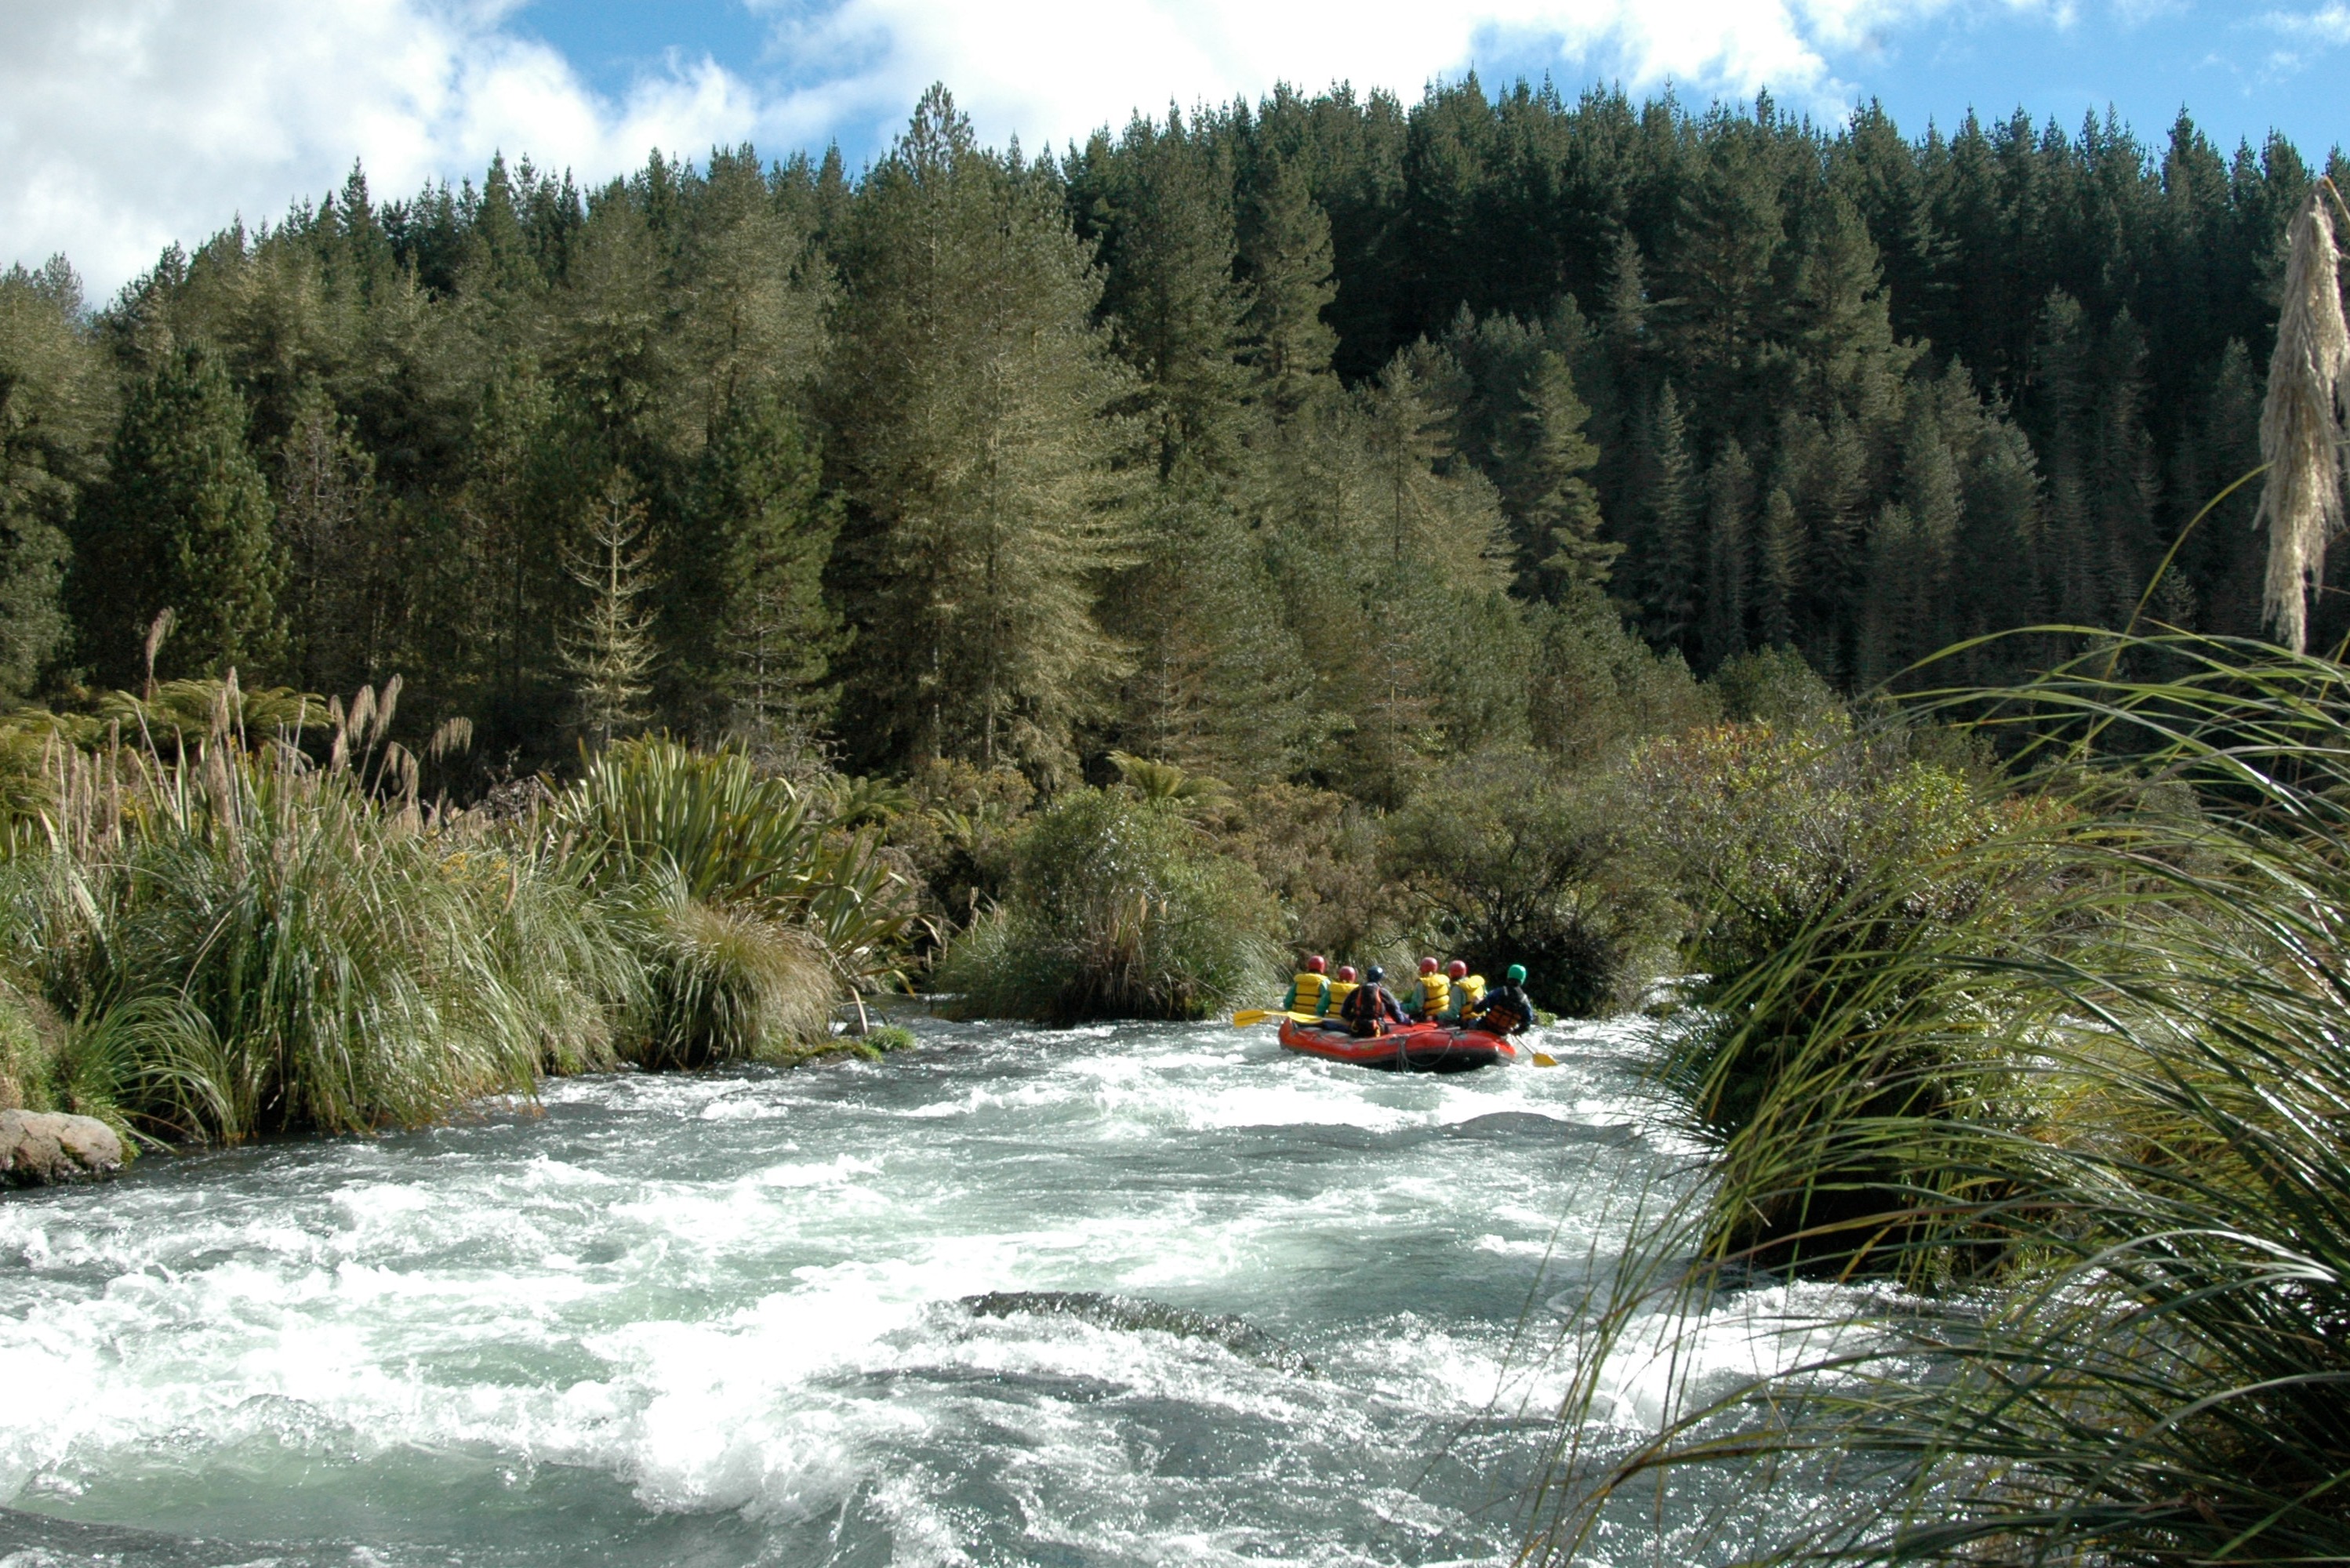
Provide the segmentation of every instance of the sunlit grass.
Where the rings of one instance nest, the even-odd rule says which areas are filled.
[[[1686,1490],[1690,1467],[1731,1467],[1763,1502],[1789,1480],[1835,1464],[1877,1478],[1785,1506],[1777,1552],[1877,1561],[2173,1563],[2342,1561],[2350,1548],[2350,669],[2256,644],[2166,636],[2109,643],[2018,690],[1930,693],[1921,705],[2005,742],[2033,811],[1929,867],[1862,881],[1721,991],[1724,1017],[1778,1029],[1776,1069],[1746,1121],[1719,1136],[1709,1183],[1649,1230],[1594,1316],[1539,1555],[1564,1561],[1615,1503],[1653,1484]],[[1742,1244],[1737,1216],[1768,1209],[1804,1236],[1814,1258],[1908,1282],[1913,1293],[1789,1370],[1727,1389],[1686,1377],[1659,1433],[1602,1455],[1582,1425],[1606,1351],[1665,1312],[1691,1332],[1699,1305],[1773,1253]],[[1931,922],[1899,919],[1927,885],[1954,878],[1999,887],[2002,895]]]

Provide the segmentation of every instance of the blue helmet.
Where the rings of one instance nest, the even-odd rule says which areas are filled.
[[[1378,983],[1384,980],[1384,970],[1382,966],[1375,964],[1369,967],[1366,973],[1366,981],[1370,983]]]

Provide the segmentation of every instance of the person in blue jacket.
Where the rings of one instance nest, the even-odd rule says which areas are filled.
[[[1523,964],[1513,964],[1507,969],[1505,982],[1486,992],[1480,1017],[1463,1025],[1498,1035],[1522,1033],[1534,1023],[1536,1010],[1523,986],[1528,972]]]

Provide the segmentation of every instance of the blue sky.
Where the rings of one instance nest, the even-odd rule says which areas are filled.
[[[2166,134],[2182,105],[2224,147],[2281,129],[2313,155],[2350,138],[2350,5],[2214,0],[2090,0],[2021,5],[1995,3],[1885,8],[1855,39],[1821,47],[1837,103],[1879,97],[1907,130],[1952,123],[1970,107],[2002,117],[2020,106],[2074,127],[2085,113],[2115,109],[2149,141]],[[776,47],[777,21],[832,7],[752,5],[742,0],[671,0],[654,5],[610,0],[536,0],[514,15],[510,25],[556,47],[595,90],[619,98],[639,81],[671,68],[673,57],[707,55],[746,78],[785,90],[821,78],[823,68]],[[1468,61],[1431,62],[1428,74],[1456,78],[1469,65],[1492,83],[1551,75],[1564,88],[1641,76],[1638,60],[1624,48],[1563,49],[1558,34],[1493,26],[1483,29]],[[882,150],[899,120],[852,115],[825,128],[858,161]],[[1809,83],[1795,81],[1780,89],[1811,109]],[[1690,82],[1682,89],[1694,99],[1713,83]],[[1385,83],[1409,94],[1417,83]]]
[[[2313,157],[2350,138],[2350,0],[0,0],[0,263],[67,254],[101,296],[149,265],[166,242],[200,239],[235,216],[261,222],[338,183],[357,158],[387,194],[477,171],[496,151],[599,179],[639,164],[652,147],[691,156],[747,138],[774,155],[837,140],[856,165],[883,150],[925,84],[944,78],[989,139],[1055,146],[1131,111],[1260,94],[1283,78],[1311,89],[1340,78],[1417,96],[1425,82],[1475,67],[1491,83],[1548,74],[1565,90],[1611,81],[1641,94],[1672,84],[1691,104],[1770,87],[1783,106],[1833,119],[1874,96],[1913,134],[1976,109],[2002,117],[2019,105],[2070,127],[2110,107],[2158,145],[2183,103],[2225,148],[2280,128]]]

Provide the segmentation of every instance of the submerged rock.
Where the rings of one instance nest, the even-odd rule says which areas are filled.
[[[1146,1299],[1105,1293],[1045,1291],[1042,1292],[995,1292],[962,1298],[960,1303],[974,1316],[1001,1318],[1018,1314],[1066,1317],[1121,1332],[1150,1331],[1214,1343],[1243,1358],[1289,1373],[1316,1376],[1316,1369],[1305,1355],[1238,1316],[1205,1313]]]
[[[17,1186],[41,1185],[109,1175],[120,1170],[125,1152],[116,1133],[101,1122],[87,1116],[0,1109],[0,1185]]]

